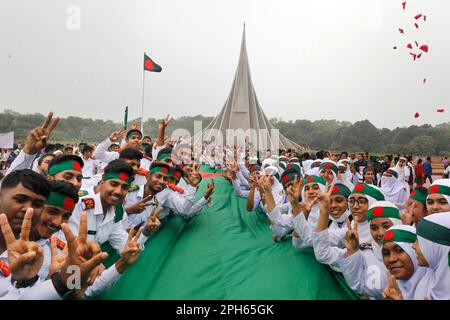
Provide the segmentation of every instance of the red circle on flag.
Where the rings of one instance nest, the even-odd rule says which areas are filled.
[[[252,171],[256,171],[257,169],[256,165],[255,167],[254,165],[252,168]]]
[[[414,190],[411,192],[411,196],[415,196],[416,194],[416,190]]]
[[[179,178],[181,175],[182,174],[178,171],[175,171],[174,174],[175,177]]]
[[[292,168],[291,167],[291,164],[289,164],[285,167],[288,169]]]
[[[81,171],[81,167],[79,163],[75,161],[72,163],[73,170],[74,169],[78,171]]]
[[[154,69],[154,65],[150,59],[147,59],[144,64],[145,68],[148,69]]]
[[[373,215],[376,216],[381,216],[384,212],[384,208],[382,207],[375,207],[372,211]]]
[[[161,172],[166,173],[168,172],[168,169],[165,167],[161,167]]]
[[[393,239],[395,234],[393,230],[389,230],[389,232],[388,230],[384,236],[384,240],[386,241],[389,241]]]
[[[355,186],[355,190],[356,192],[360,192],[364,190],[365,187],[364,184],[359,184]]]
[[[331,169],[332,168],[332,164],[328,163],[325,165],[326,170],[327,169]]]
[[[66,197],[63,202],[63,208],[68,211],[72,211],[74,207],[75,203],[75,202],[72,198],[68,197]]]
[[[124,180],[125,180],[125,181],[129,179],[129,176],[125,173],[119,173],[119,176],[118,174],[119,179]]]
[[[431,186],[429,189],[428,193],[430,194],[437,193],[439,189],[439,186],[437,185],[433,185],[435,186]]]
[[[285,182],[289,181],[289,177],[288,176],[284,176],[283,179],[284,183]]]
[[[314,180],[314,178],[310,176],[307,178],[308,183],[309,182],[313,182]]]
[[[332,194],[335,194],[339,192],[337,191],[339,191],[337,186],[334,186],[332,190]]]

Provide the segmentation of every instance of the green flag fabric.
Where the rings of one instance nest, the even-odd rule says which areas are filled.
[[[316,261],[312,250],[297,251],[293,248],[290,238],[283,242],[274,242],[266,215],[255,211],[251,212],[246,211],[246,199],[238,198],[230,184],[221,177],[215,177],[215,191],[212,197],[212,204],[208,207],[204,207],[201,214],[187,221],[178,216],[171,217],[147,243],[138,261],[125,272],[112,289],[101,297],[101,299],[149,299],[153,300],[166,299],[274,299],[354,299],[358,297],[347,286],[342,276]],[[202,180],[198,194],[198,199],[203,195],[207,183],[211,178]],[[114,253],[107,262],[108,266],[119,257]],[[211,171],[202,166],[203,171]]]

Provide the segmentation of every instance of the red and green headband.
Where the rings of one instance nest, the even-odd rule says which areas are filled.
[[[428,194],[420,191],[421,190],[416,189],[412,191],[409,198],[417,201],[423,204],[424,205],[426,205],[426,199]]]
[[[250,172],[261,171],[261,167],[258,165],[254,165],[252,166],[251,166],[249,170]]]
[[[320,167],[321,163],[321,161],[315,161],[311,164],[311,168]]]
[[[331,193],[332,197],[334,195],[339,195],[343,196],[347,198],[349,197],[351,193],[350,189],[346,186],[342,184],[339,183],[334,185],[332,190]]]
[[[73,170],[81,172],[82,170],[80,163],[74,160],[67,160],[60,163],[52,165],[49,169],[48,175],[51,176],[56,175],[56,174],[64,171]]]
[[[367,220],[370,221],[377,218],[390,218],[401,219],[398,208],[385,206],[376,206],[368,210],[367,215]]]
[[[398,173],[396,171],[389,169],[384,173],[392,174],[391,175],[396,177],[397,179],[398,177]]]
[[[347,171],[347,166],[342,164],[340,165],[338,165],[339,172],[341,173],[345,173],[346,169]]]
[[[322,177],[314,175],[310,175],[312,176],[305,176],[303,185],[314,183],[318,183],[321,184],[325,186],[326,184],[325,180]]]
[[[450,196],[450,187],[445,186],[441,185],[432,185],[428,190],[428,194],[440,194],[448,196]]]
[[[352,194],[364,194],[370,196],[379,201],[381,201],[385,200],[385,198],[382,192],[372,187],[367,184],[362,184],[362,183],[356,185],[352,192]]]
[[[109,172],[102,176],[104,181],[111,180],[120,180],[126,182],[129,186],[134,178],[128,174],[124,172]]]
[[[328,162],[322,162],[320,165],[320,170],[330,169],[331,170],[337,174],[339,169],[338,168],[335,164]]]
[[[142,134],[140,130],[134,129],[136,130],[130,130],[128,131],[126,136],[126,140],[128,140],[132,137],[134,136],[138,136],[141,140],[142,138]]]
[[[283,175],[281,178],[282,183],[287,183],[295,180],[295,177],[297,177],[297,180],[300,181],[301,177],[301,173],[297,172],[290,172],[290,173]]]
[[[446,227],[428,220],[429,219],[422,219],[418,225],[416,231],[417,235],[429,240],[435,243],[441,244],[446,246],[450,246],[450,229]]]
[[[393,242],[412,243],[416,242],[417,236],[415,233],[408,231],[400,229],[392,229],[387,231],[383,237],[382,242],[382,244]]]
[[[76,203],[74,199],[65,195],[53,192],[50,192],[50,196],[46,199],[45,204],[57,207],[63,209],[67,211],[72,212]]]
[[[168,167],[164,166],[155,166],[151,168],[150,168],[149,172],[152,174],[161,173],[168,175],[170,174],[170,169]]]
[[[171,160],[171,153],[169,152],[165,153],[159,153],[157,156],[157,160],[160,161],[164,160],[165,159],[170,158]]]

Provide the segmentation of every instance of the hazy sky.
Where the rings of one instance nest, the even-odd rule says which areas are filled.
[[[70,0],[0,0],[0,110],[12,109],[22,113],[52,111],[62,116],[72,115],[122,121],[124,105],[129,105],[129,119],[139,117],[142,99],[143,55],[144,50],[164,69],[161,73],[146,73],[145,104],[145,117],[196,115],[215,116],[221,109],[229,92],[238,60],[243,21],[246,21],[247,47],[253,82],[261,105],[269,118],[296,119],[332,119],[354,121],[368,119],[378,127],[388,127],[443,123],[450,120],[450,18],[450,0],[407,0],[406,12],[401,9],[402,0],[280,0]],[[414,63],[406,47],[410,41],[417,52],[414,40],[429,45],[430,51]],[[77,22],[69,6],[77,6],[80,10],[80,29],[71,29]],[[420,13],[427,15],[427,21],[418,20],[419,30],[414,27],[414,16]],[[438,107],[447,109],[445,113],[436,113]],[[405,29],[405,34],[399,34],[398,27]],[[415,120],[414,112],[419,112],[421,116]]]

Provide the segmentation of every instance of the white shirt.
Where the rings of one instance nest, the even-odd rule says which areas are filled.
[[[99,168],[100,168],[100,164],[99,161],[91,158],[88,158],[87,160],[82,157],[82,158],[84,165],[82,169],[83,178],[88,178],[92,177],[101,171]]]

